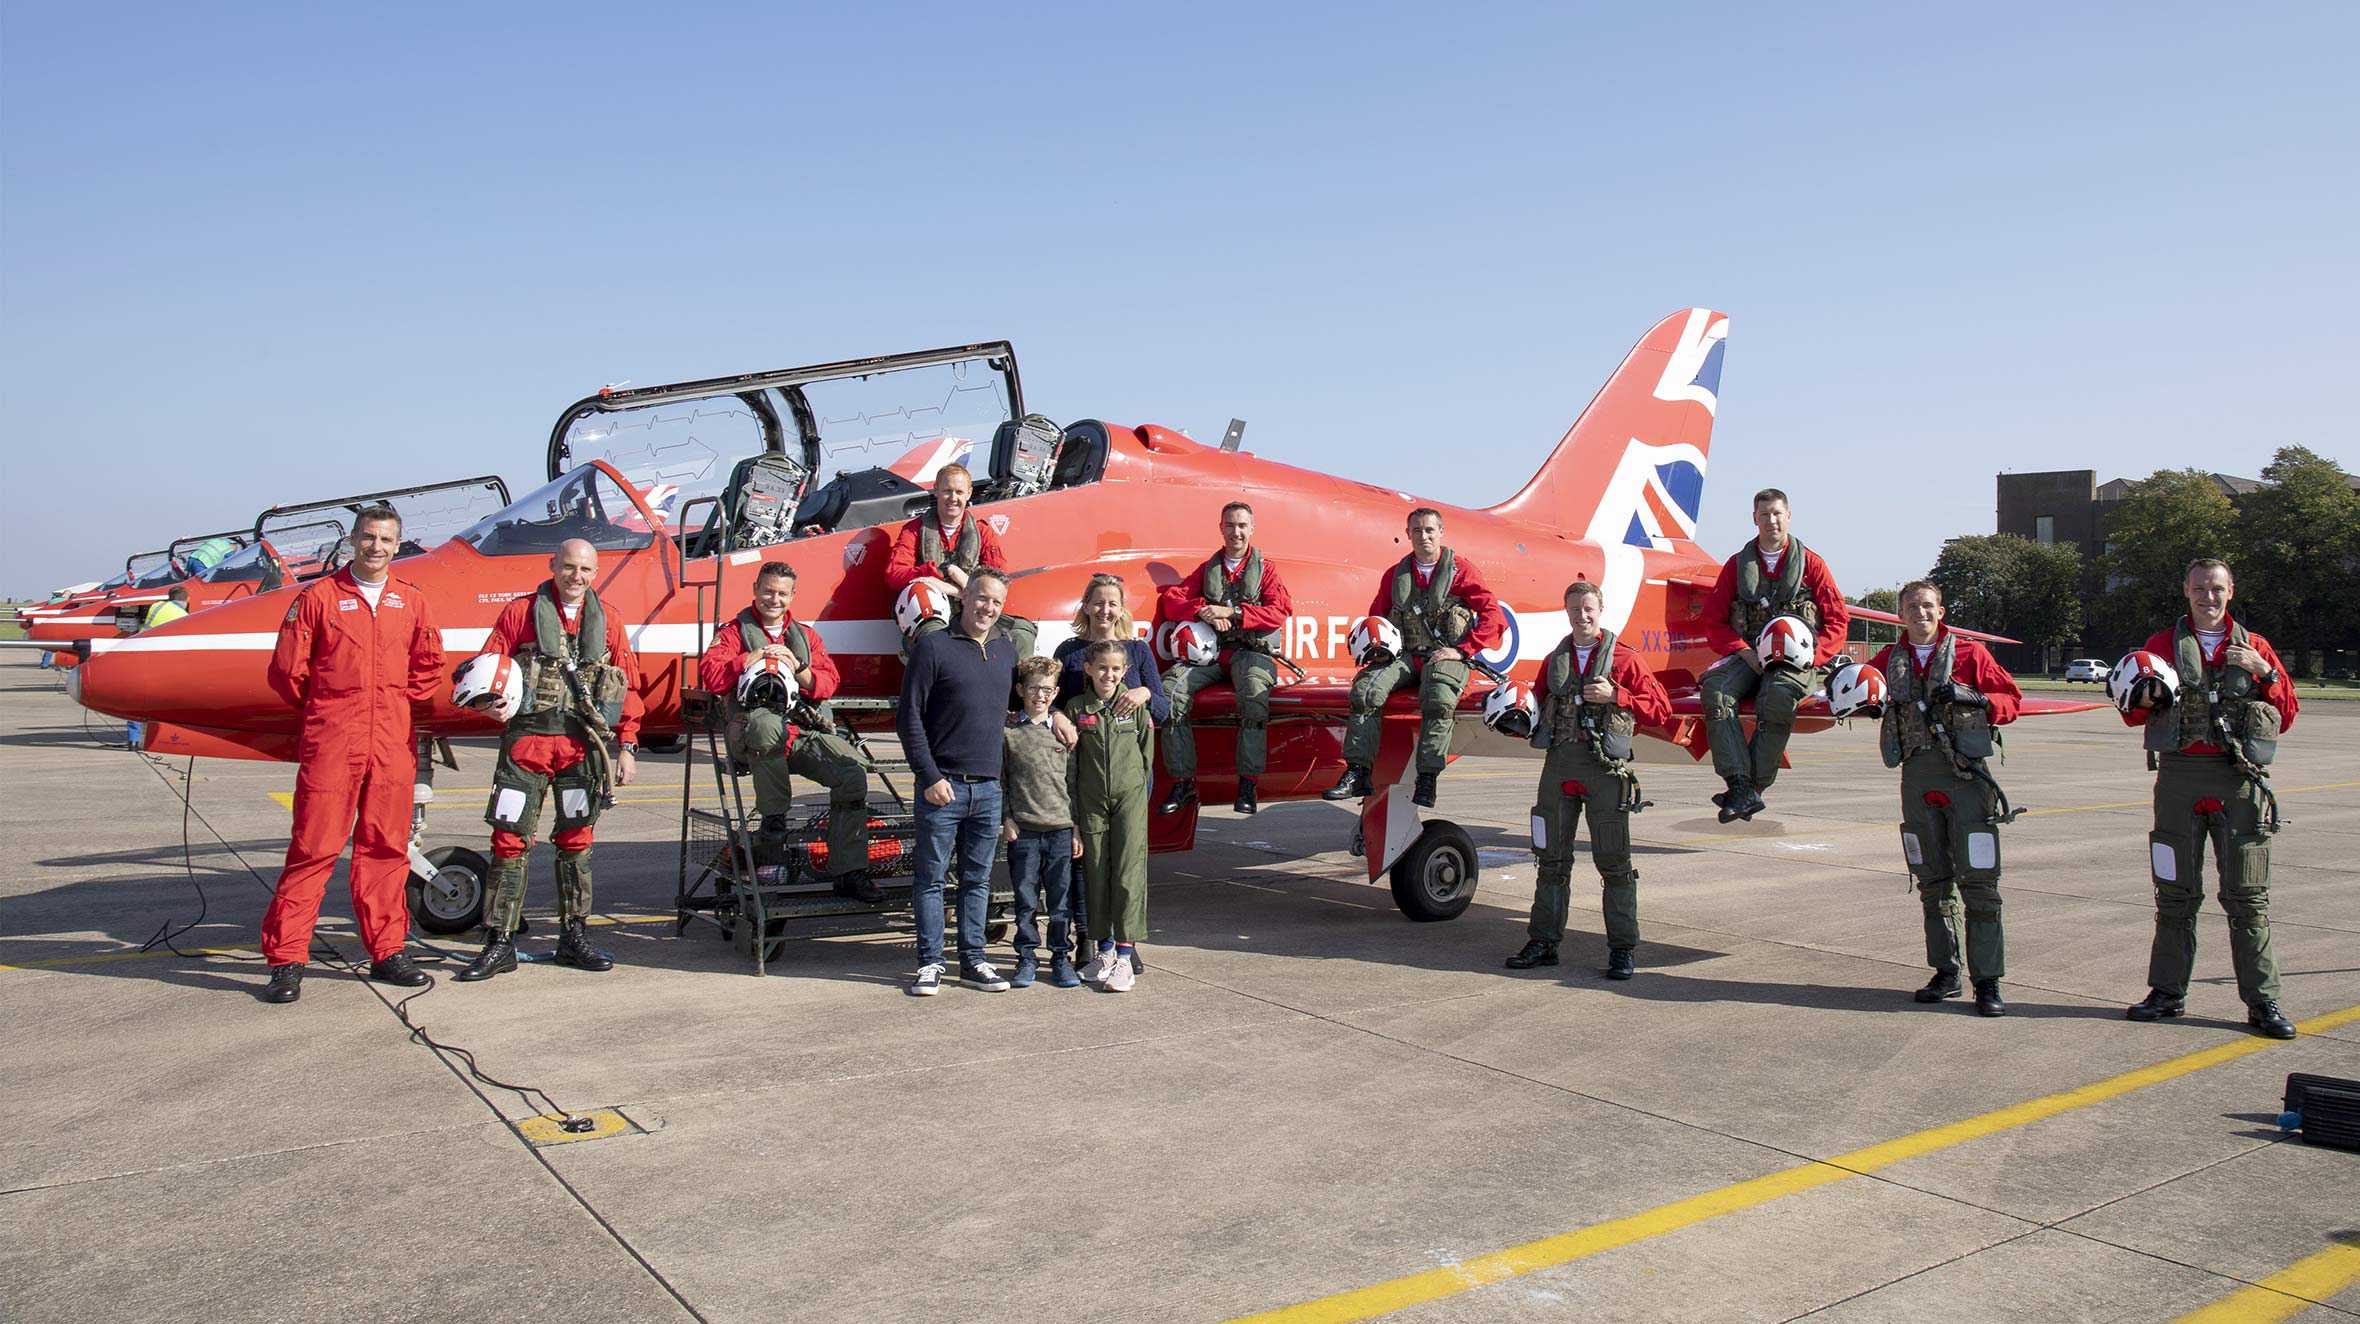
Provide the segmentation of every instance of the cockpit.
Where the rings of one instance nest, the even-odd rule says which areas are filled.
[[[631,497],[600,467],[587,464],[552,481],[473,524],[457,536],[484,556],[549,556],[568,540],[583,539],[600,551],[631,551],[652,546],[656,537]]]
[[[906,520],[929,505],[932,478],[945,464],[962,463],[975,475],[977,505],[1095,481],[1104,474],[1109,440],[1105,427],[1092,421],[1064,428],[1025,410],[1013,349],[1005,341],[630,390],[610,388],[571,406],[552,431],[549,462],[553,476],[590,459],[604,459],[643,492],[690,559]]]

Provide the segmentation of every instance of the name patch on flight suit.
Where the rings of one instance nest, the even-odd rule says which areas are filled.
[[[397,609],[404,608],[404,602],[398,594],[387,592],[382,600],[384,606]]]
[[[338,606],[340,611],[348,611],[357,609],[360,604],[354,600],[350,599],[339,599]]]

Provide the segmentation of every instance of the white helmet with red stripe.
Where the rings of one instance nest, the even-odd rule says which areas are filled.
[[[1162,623],[1153,633],[1153,645],[1158,657],[1164,661],[1186,665],[1209,665],[1217,660],[1219,653],[1218,634],[1210,625],[1199,621],[1179,621]]]
[[[932,620],[947,626],[952,621],[956,608],[956,595],[951,585],[939,579],[921,578],[911,582],[900,592],[895,604],[896,622],[904,639],[910,639],[926,621]]]
[[[509,655],[487,651],[472,658],[456,672],[452,697],[454,705],[483,712],[504,723],[516,715],[525,693],[522,667]]]
[[[1755,642],[1755,651],[1765,667],[1783,665],[1799,670],[1811,670],[1815,661],[1815,644],[1812,632],[1799,616],[1781,615],[1770,620]]]
[[[2135,650],[2122,658],[2110,672],[2107,682],[2107,693],[2118,709],[2127,715],[2141,707],[2159,711],[2171,707],[2176,700],[2179,678],[2176,667],[2162,656],[2143,650]]]
[[[1888,700],[1889,688],[1884,672],[1860,663],[1853,663],[1837,670],[1826,683],[1826,699],[1831,715],[1838,718],[1881,713],[1882,705]]]
[[[1527,738],[1532,735],[1539,717],[1539,705],[1530,687],[1520,681],[1509,681],[1492,689],[1485,699],[1482,719],[1487,727],[1514,738]]]
[[[737,702],[744,708],[775,708],[781,712],[793,706],[799,695],[799,687],[791,660],[765,654],[755,654],[747,657],[736,687]]]
[[[1368,615],[1357,622],[1348,635],[1348,648],[1357,665],[1365,666],[1389,660],[1397,656],[1402,645],[1400,631],[1388,618]]]

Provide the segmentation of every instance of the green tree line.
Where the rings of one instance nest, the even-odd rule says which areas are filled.
[[[2360,496],[2339,464],[2302,446],[2282,447],[2262,473],[2265,486],[2232,499],[2201,469],[2161,470],[2137,482],[2106,518],[2104,553],[2097,559],[2094,590],[2085,585],[2080,550],[2072,544],[2042,545],[2015,535],[1972,535],[1949,539],[1926,577],[1942,587],[1952,620],[2035,644],[2111,659],[2131,649],[2186,610],[2181,588],[2188,563],[2203,556],[2229,562],[2237,584],[2233,615],[2271,640],[2295,675],[2316,675],[2327,653],[2360,648]]]

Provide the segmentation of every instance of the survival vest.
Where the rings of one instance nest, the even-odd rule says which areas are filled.
[[[749,607],[740,611],[734,622],[740,636],[742,652],[749,655],[758,654],[771,642],[756,613]],[[792,621],[793,628],[784,631],[784,642],[794,658],[798,669],[809,668],[811,658],[810,625]],[[826,703],[805,699],[798,707],[804,709],[812,719],[808,724],[811,729],[824,731],[832,729],[832,721]],[[729,701],[735,705],[734,692]]]
[[[1884,670],[1889,692],[1880,727],[1880,751],[1887,767],[1897,767],[1922,750],[1937,749],[1954,759],[1979,766],[1995,752],[1994,734],[1987,709],[1928,700],[1926,696],[1944,687],[1951,679],[1955,658],[1956,635],[1944,632],[1929,658],[1926,672],[1921,680],[1914,664],[1914,649],[1905,635],[1889,649]]]
[[[1466,638],[1474,623],[1474,615],[1450,590],[1455,579],[1455,554],[1444,546],[1427,585],[1420,591],[1415,572],[1414,554],[1402,558],[1392,570],[1389,617],[1402,634],[1404,652],[1413,655],[1456,645]]]
[[[525,700],[508,725],[508,734],[576,735],[578,724],[610,733],[619,721],[628,681],[621,668],[610,665],[603,605],[594,589],[585,592],[577,634],[567,635],[553,584],[546,581],[534,592],[534,647],[525,657]]]
[[[1234,586],[1228,578],[1223,554],[1217,551],[1200,568],[1202,595],[1209,604],[1232,608],[1262,604],[1264,564],[1259,548],[1250,547]],[[1219,641],[1223,647],[1240,647],[1259,652],[1274,652],[1279,644],[1278,631],[1233,630],[1220,632]]]
[[[1632,710],[1621,705],[1590,703],[1579,698],[1580,688],[1593,680],[1610,681],[1616,634],[1602,630],[1586,669],[1575,673],[1575,648],[1569,635],[1548,655],[1543,667],[1547,690],[1540,722],[1536,724],[1535,746],[1544,747],[1578,740],[1584,742],[1590,753],[1613,772],[1626,772],[1635,750],[1636,720]]]
[[[1820,623],[1816,603],[1802,585],[1807,553],[1799,540],[1790,537],[1776,579],[1766,578],[1757,544],[1750,543],[1738,557],[1737,582],[1729,611],[1729,627],[1748,645],[1754,642],[1772,618],[1781,615],[1796,615],[1815,633]]]
[[[2144,745],[2151,754],[2177,753],[2196,743],[2210,743],[2225,750],[2250,775],[2260,777],[2274,757],[2281,716],[2274,706],[2259,698],[2260,689],[2252,675],[2240,666],[2206,667],[2202,647],[2187,616],[2182,616],[2174,628],[2174,660],[2180,683],[2177,696],[2171,708],[2151,712],[2145,724]],[[2248,645],[2247,631],[2231,617],[2224,647]]]
[[[929,509],[920,518],[920,561],[938,566],[955,565],[965,571],[972,571],[980,564],[981,540],[976,517],[971,510],[963,518],[955,549],[948,548],[942,534],[937,513]]]

